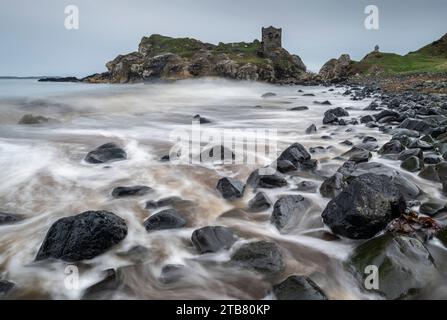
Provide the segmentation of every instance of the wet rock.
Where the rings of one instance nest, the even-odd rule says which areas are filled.
[[[194,122],[195,121],[197,121],[201,124],[207,124],[213,122],[207,118],[203,117],[198,114],[193,117]]]
[[[363,116],[360,118],[360,122],[362,123],[366,123],[373,122],[375,121],[375,118],[371,115],[365,115],[367,116]]]
[[[260,97],[264,98],[268,98],[276,96],[276,94],[271,92],[268,92],[264,94]]]
[[[221,250],[226,250],[230,248],[236,240],[232,231],[226,227],[218,226],[208,226],[195,230],[192,235],[191,240],[194,246],[201,254],[208,253],[212,253],[217,252]]]
[[[386,143],[382,146],[378,152],[383,155],[394,154],[398,154],[402,152],[405,148],[401,143],[400,141],[396,140],[391,140],[391,141]]]
[[[332,105],[330,101],[326,100],[324,101],[314,101],[315,104],[324,105]]]
[[[402,193],[406,199],[414,199],[422,192],[417,185],[403,176],[400,172],[390,167],[380,163],[372,162],[368,162],[366,163],[360,163],[354,166],[349,167],[349,171],[345,169],[345,173],[348,175],[348,179],[351,179],[367,173],[370,173],[380,175],[384,175],[392,179],[393,184],[397,186]],[[352,164],[352,162],[349,163]]]
[[[357,239],[366,239],[372,237],[385,228],[390,221],[404,213],[406,206],[405,200],[399,189],[395,185],[390,178],[382,175],[368,174],[364,174],[352,180],[346,188],[332,200],[328,204],[322,214],[324,223],[329,226],[334,233],[348,238]]]
[[[26,114],[19,120],[18,124],[27,125],[41,124],[50,122],[51,119],[38,115],[39,116],[35,116],[31,114]]]
[[[333,198],[337,196],[347,185],[345,181],[344,182],[344,177],[341,173],[337,172],[332,176],[324,181],[320,187],[320,192],[323,197],[329,198]]]
[[[325,113],[323,120],[323,124],[331,124],[339,122],[339,119],[334,114],[330,113],[326,114]]]
[[[370,265],[376,266],[379,271],[379,288],[377,292],[389,300],[412,298],[422,289],[429,285],[438,273],[431,255],[422,243],[416,239],[401,235],[395,235],[388,233],[368,241],[356,248],[349,260],[349,263],[358,277],[361,284],[363,285],[365,278],[365,268]]]
[[[279,173],[272,168],[262,168],[258,169],[251,173],[247,181],[247,185],[248,185],[255,189],[262,188],[267,188],[269,189],[282,187],[287,186],[287,182],[283,175]]]
[[[317,146],[315,147],[311,147],[309,148],[309,152],[312,154],[323,153],[327,151],[327,149],[321,146]]]
[[[164,266],[163,266],[159,280],[161,283],[166,284],[170,284],[179,281],[179,280],[187,275],[187,270],[186,266],[178,264],[168,264]]]
[[[287,227],[296,225],[305,213],[309,206],[309,202],[305,198],[300,195],[286,195],[282,196],[275,202],[273,211],[271,217],[271,223],[275,225],[279,231]]]
[[[340,143],[341,144],[347,146],[353,146],[353,143],[352,142],[348,140],[345,140]]]
[[[284,173],[285,173],[297,170],[297,168],[293,163],[288,160],[280,160],[276,162],[276,166],[279,172]]]
[[[151,216],[146,220],[144,222],[144,227],[148,232],[162,230],[180,228],[184,227],[186,225],[186,221],[181,214],[177,210],[173,209],[166,209],[155,214]]]
[[[412,156],[408,158],[401,163],[401,168],[402,168],[407,171],[412,172],[416,172],[422,169],[423,167],[423,162],[419,158],[415,156]]]
[[[135,245],[128,250],[126,251],[117,252],[116,255],[122,258],[124,258],[134,263],[135,264],[141,264],[145,262],[149,259],[150,255],[150,250],[146,247],[139,245]]]
[[[235,158],[235,154],[229,149],[221,145],[217,145],[206,149],[201,152],[200,157],[200,161],[203,162],[220,162],[222,161],[231,163]]]
[[[304,93],[302,96],[314,97],[315,95],[316,94],[310,93]]]
[[[248,204],[250,211],[257,212],[264,211],[270,208],[272,204],[270,200],[267,195],[263,192],[258,192],[253,199],[250,200]]]
[[[436,182],[440,182],[440,179],[438,175],[434,165],[427,165],[419,172],[418,176],[422,177],[422,178]]]
[[[414,139],[408,144],[408,148],[418,148],[424,150],[424,151],[433,149],[433,146],[427,142],[423,141],[419,139]]]
[[[359,151],[355,152],[350,156],[349,161],[356,162],[354,163],[368,162],[369,160],[372,156],[371,152],[370,152],[367,150],[357,150]]]
[[[306,134],[312,134],[317,132],[317,128],[316,128],[315,124],[311,124],[305,131]]]
[[[41,260],[49,258],[59,259],[70,262],[80,261],[87,259],[91,259],[105,252],[115,245],[122,241],[127,236],[127,226],[124,220],[111,212],[103,211],[88,211],[77,215],[69,217],[65,217],[58,220],[51,226],[41,246],[37,255],[36,260]]]
[[[324,115],[330,114],[330,113],[337,117],[345,117],[349,116],[349,112],[344,109],[340,107],[338,107],[336,108],[330,109],[326,111],[325,111]]]
[[[96,164],[105,163],[115,161],[119,161],[127,159],[127,155],[124,150],[114,143],[107,143],[102,145],[94,150],[89,152],[85,158],[85,161],[89,163]]]
[[[327,298],[323,291],[316,285],[314,281],[307,277],[302,276],[292,275],[282,282],[278,284],[273,286],[273,292],[275,296],[278,300],[327,300]]]
[[[5,297],[12,291],[15,286],[15,284],[6,280],[1,280],[0,278],[0,299],[4,298]]]
[[[398,119],[400,115],[398,114],[400,113],[390,110],[383,110],[378,113],[373,115],[376,121],[379,121],[385,118],[389,118],[390,119],[395,118],[393,119]],[[385,121],[388,122],[390,121]]]
[[[305,148],[305,147],[298,143],[294,143],[281,153],[282,154],[278,157],[278,161],[283,160],[287,160],[291,162],[295,167],[299,168],[300,166],[303,162],[311,159],[311,155],[309,154]]]
[[[116,269],[109,269],[105,271],[104,279],[86,289],[82,298],[82,300],[89,300],[104,299],[108,295],[112,295],[122,284],[121,273],[119,269],[115,270]]]
[[[425,164],[437,164],[443,161],[443,160],[440,156],[434,155],[428,155],[423,158]]]
[[[409,149],[405,150],[400,153],[399,152],[398,160],[403,161],[404,161],[413,156],[418,158],[421,159],[423,158],[423,151],[419,148],[412,148],[414,149]]]
[[[441,212],[443,212],[447,211],[446,205],[445,203],[435,202],[426,202],[422,204],[421,205],[419,211],[422,214],[427,215],[432,217]]]
[[[255,271],[267,276],[273,276],[282,272],[285,268],[285,262],[284,255],[280,247],[276,243],[265,241],[259,241],[255,242],[252,242],[245,244],[238,248],[232,256],[231,261],[238,266],[244,269]]]
[[[306,160],[301,163],[301,169],[305,170],[309,170],[311,171],[315,170],[318,166],[318,160],[314,159],[308,159],[310,160]]]
[[[420,134],[418,131],[400,128],[396,128],[391,132],[392,134],[392,139],[399,139],[403,137],[412,137],[417,138],[421,135]]]
[[[129,197],[134,196],[142,196],[148,194],[151,190],[152,192],[152,188],[145,186],[133,186],[129,187],[118,187],[114,188],[112,192],[112,196],[115,198]]]
[[[427,123],[424,121],[415,119],[407,118],[399,125],[399,128],[401,128],[418,131],[419,132],[423,132],[431,128],[431,126]]]
[[[317,191],[318,187],[318,186],[315,182],[311,181],[302,181],[298,183],[297,186],[296,190],[298,191],[305,192],[314,193]]]
[[[0,225],[12,224],[13,223],[23,220],[23,216],[15,214],[0,212]]]
[[[294,107],[287,110],[291,111],[303,111],[308,110],[310,109],[306,106],[297,106],[299,107]]]
[[[220,179],[216,187],[219,192],[220,192],[224,199],[230,200],[234,200],[242,197],[244,192],[245,187],[243,183],[235,179],[227,177]]]
[[[170,197],[166,197],[156,201],[152,200],[147,202],[145,208],[148,209],[155,209],[170,206],[180,206],[193,205],[193,202],[181,198],[181,197],[176,196],[172,196]]]

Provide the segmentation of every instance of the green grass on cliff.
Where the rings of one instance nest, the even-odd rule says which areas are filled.
[[[388,74],[402,74],[424,72],[436,73],[447,71],[447,34],[440,39],[429,44],[414,52],[411,52],[403,56],[391,53],[373,52],[369,54],[359,62],[354,64],[354,68],[356,68],[359,73],[366,74],[377,68]]]
[[[192,57],[195,53],[201,49],[207,48],[211,47],[211,45],[203,43],[200,41],[190,38],[173,38],[156,34],[154,34],[149,37],[144,37],[141,41],[140,46],[150,47],[151,55],[157,55],[167,53],[169,52],[180,56],[186,58]]]
[[[261,44],[258,40],[250,43],[245,42],[231,43],[220,43],[213,49],[213,54],[227,54],[231,59],[240,64],[251,63],[255,65],[262,66],[267,64],[267,60],[259,56],[258,53],[261,48]]]
[[[382,69],[385,74],[424,72],[440,72],[447,71],[447,58],[430,56],[425,54],[416,52],[403,56],[391,53],[374,52],[367,55],[365,58],[355,65],[355,68],[361,73],[369,73],[373,67]]]

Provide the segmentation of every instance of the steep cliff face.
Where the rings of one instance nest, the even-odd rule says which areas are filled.
[[[343,54],[337,59],[332,59],[325,63],[321,69],[320,68],[319,75],[322,80],[340,81],[348,79],[350,76],[354,75],[354,67],[353,69],[354,62],[350,58],[349,54]]]
[[[306,68],[299,56],[292,55],[282,48],[273,49],[268,52],[264,52],[260,42],[256,40],[250,43],[243,42],[226,44],[222,43],[215,45],[188,38],[174,38],[158,35],[152,35],[148,37],[143,37],[136,52],[118,56],[106,64],[108,71],[104,73],[92,75],[83,79],[84,82],[96,83],[100,82],[121,83],[133,83],[154,80],[152,79],[172,80],[210,76],[224,77],[234,79],[263,81],[275,83],[293,83],[301,81],[306,77]]]

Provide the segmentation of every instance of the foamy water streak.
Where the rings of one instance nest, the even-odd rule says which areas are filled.
[[[371,298],[360,291],[351,276],[344,271],[343,264],[355,245],[349,241],[328,241],[320,236],[324,228],[320,215],[328,201],[318,194],[292,191],[299,181],[316,179],[303,173],[289,179],[289,187],[266,191],[274,202],[282,194],[301,194],[313,203],[296,228],[282,235],[269,223],[270,211],[254,215],[247,221],[235,218],[217,219],[223,212],[236,208],[245,208],[254,194],[248,191],[242,200],[230,203],[221,198],[214,188],[220,176],[234,176],[244,181],[253,169],[271,163],[275,158],[260,157],[257,165],[214,166],[210,165],[172,165],[158,160],[169,151],[172,144],[168,139],[170,131],[181,128],[190,131],[192,118],[196,113],[208,118],[213,122],[200,128],[207,134],[227,128],[252,129],[274,128],[278,134],[276,142],[279,152],[296,141],[308,147],[322,146],[331,148],[312,156],[320,161],[320,170],[331,175],[343,162],[332,159],[350,148],[339,143],[347,138],[358,144],[364,135],[374,135],[381,145],[389,137],[365,126],[321,126],[322,114],[330,107],[350,107],[350,115],[354,117],[365,114],[362,110],[370,101],[352,101],[342,95],[343,87],[330,92],[321,87],[276,86],[258,83],[206,79],[165,84],[123,86],[115,85],[54,84],[25,81],[0,82],[0,174],[0,211],[22,214],[27,218],[20,223],[0,227],[0,272],[20,288],[22,298],[80,299],[85,288],[101,279],[105,269],[122,267],[124,287],[106,298],[171,299],[235,299],[264,298],[271,284],[248,272],[244,273],[224,266],[233,249],[252,239],[272,239],[287,250],[288,274],[314,274],[317,282],[332,299]],[[33,262],[47,230],[57,219],[86,211],[101,209],[111,211],[125,219],[129,229],[127,238],[108,252],[80,265],[81,278],[79,290],[67,290],[64,285],[66,262]],[[177,195],[195,203],[185,211],[190,225],[187,229],[147,233],[141,223],[153,212],[145,209],[145,201]],[[234,229],[240,238],[230,252],[200,256],[190,244],[192,230],[207,225],[225,225]],[[86,164],[83,160],[86,153],[101,144],[111,140],[123,146],[129,159],[106,166]],[[147,185],[156,190],[147,196],[127,199],[113,199],[110,194],[114,186]],[[163,284],[158,281],[162,267],[167,264],[184,264],[189,275],[177,283]],[[35,126],[18,125],[19,118],[27,113],[49,117],[58,122]],[[122,253],[137,245],[147,247],[149,251],[143,264],[136,264]],[[408,174],[431,196],[442,197],[436,187],[429,182]],[[318,133],[305,136],[304,131],[312,122],[318,126]],[[395,162],[374,157],[371,161],[383,162],[396,167]],[[295,106],[309,106],[307,111],[287,111]],[[260,98],[265,92],[274,92],[278,96],[268,99]],[[332,106],[317,105],[312,101],[332,101]],[[299,89],[307,93],[314,93],[315,97],[303,96]]]

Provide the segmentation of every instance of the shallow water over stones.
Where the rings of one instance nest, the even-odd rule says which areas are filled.
[[[342,87],[329,91],[324,87],[274,86],[265,84],[207,79],[163,84],[120,86],[69,84],[51,84],[31,89],[29,97],[1,96],[0,157],[0,212],[21,216],[18,221],[0,225],[0,279],[14,283],[11,298],[45,298],[78,299],[87,297],[116,299],[121,298],[156,299],[253,299],[272,298],[272,288],[292,275],[309,277],[329,299],[358,299],[381,298],[376,292],[366,292],[345,265],[355,248],[364,242],[339,238],[323,225],[321,215],[327,204],[339,191],[335,187],[321,195],[319,190],[324,180],[330,179],[350,156],[342,156],[354,146],[362,149],[358,167],[349,169],[349,163],[338,175],[357,176],[372,162],[379,164],[375,170],[401,182],[407,199],[422,203],[447,203],[441,184],[400,168],[399,154],[401,147],[392,148],[394,158],[376,152],[392,137],[373,126],[355,125],[349,120],[380,112],[363,110],[373,99],[352,101]],[[47,233],[57,219],[78,214],[90,210],[105,210],[123,218],[127,226],[127,236],[103,254],[74,264],[79,270],[79,287],[68,290],[65,285],[68,263],[57,260],[33,261]],[[276,129],[276,137],[266,145],[277,153],[255,152],[256,164],[226,164],[221,161],[190,163],[181,157],[181,162],[161,161],[174,143],[168,139],[173,130],[183,129],[188,135],[197,131],[190,121],[199,113],[201,119],[213,119],[203,123],[199,131],[212,135],[231,129],[240,129],[239,136],[247,129]],[[217,187],[219,179],[230,178],[245,183],[254,170],[271,166],[281,153],[294,143],[299,143],[312,152],[282,159],[291,162],[281,164],[285,172],[271,178],[254,177],[236,197],[225,199]],[[194,231],[207,226],[224,226],[235,236],[230,245],[219,245],[216,250],[204,250],[190,239]],[[276,228],[271,219],[276,201],[301,196],[306,207],[287,221],[287,228]],[[176,228],[146,231],[144,221],[166,211],[177,218]],[[100,146],[114,142],[113,161],[86,161],[86,155]],[[324,112],[337,108],[349,108],[348,116],[339,110],[337,117],[343,117],[347,125],[323,124]],[[123,187],[150,186],[151,190],[123,197],[113,197],[112,189]],[[31,125],[17,124],[22,116],[30,113],[59,121]],[[443,245],[436,239],[429,243],[437,248],[437,257],[445,255]],[[264,246],[281,259],[269,264]],[[251,252],[255,252],[265,268],[252,265]],[[254,206],[250,201],[262,191],[262,205]],[[442,224],[447,216],[442,209],[434,217]],[[410,123],[404,127],[418,131],[421,125]],[[299,106],[309,106],[295,113],[288,110]],[[109,281],[91,289],[86,289],[105,279]],[[431,212],[434,205],[424,205],[425,212]],[[308,156],[319,162],[314,169]],[[278,206],[284,215],[288,205]],[[261,98],[268,91],[276,95]],[[26,87],[43,85],[27,83]],[[255,269],[267,270],[267,275]],[[323,104],[313,102],[331,101]]]

